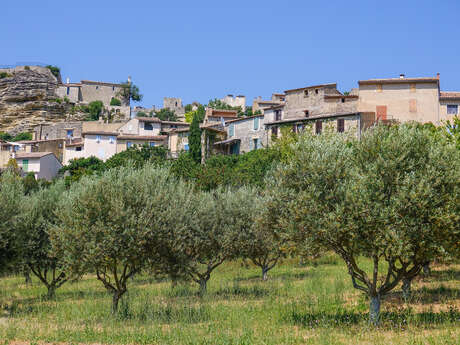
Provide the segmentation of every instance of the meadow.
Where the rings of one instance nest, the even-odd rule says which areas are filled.
[[[26,285],[23,276],[9,276],[0,279],[0,300],[3,306],[0,321],[0,337],[4,344],[42,344],[46,343],[77,344],[255,344],[460,344],[460,264],[434,264],[430,275],[417,277],[413,284],[413,293],[410,300],[404,300],[399,287],[382,301],[382,323],[377,328],[368,324],[368,302],[365,296],[353,288],[345,266],[339,258],[331,254],[301,265],[297,259],[286,260],[269,272],[269,281],[261,281],[259,269],[240,261],[226,262],[213,273],[205,296],[199,297],[197,284],[183,282],[172,288],[171,281],[155,279],[145,273],[137,276],[129,283],[128,292],[121,301],[118,315],[112,316],[110,312],[111,299],[101,283],[91,275],[86,275],[81,280],[64,284],[57,292],[55,301],[46,300],[46,290],[34,277],[32,284]]]

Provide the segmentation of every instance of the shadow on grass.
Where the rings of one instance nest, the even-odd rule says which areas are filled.
[[[433,280],[439,282],[445,282],[455,280],[460,281],[460,270],[450,269],[447,269],[443,270],[433,270],[427,277],[423,277],[423,279]]]
[[[413,304],[430,304],[440,302],[447,302],[445,301],[460,299],[460,289],[450,288],[442,285],[435,288],[422,287],[421,289],[413,290],[411,296],[408,301]],[[386,296],[385,300],[393,304],[399,305],[407,301],[404,299],[402,291],[394,291]]]
[[[133,320],[143,322],[152,322],[168,324],[175,323],[182,323],[191,324],[209,321],[211,313],[209,306],[198,305],[156,304],[145,303],[133,305],[130,301],[122,300],[118,313],[116,317],[120,320]]]
[[[350,326],[360,324],[368,324],[368,313],[363,313],[351,311],[341,310],[335,313],[302,311],[292,306],[282,313],[282,317],[283,321],[299,326],[312,328],[323,327],[336,327]],[[408,325],[417,326],[423,326],[436,325],[448,323],[456,323],[460,322],[460,312],[456,308],[452,308],[448,311],[434,312],[430,311],[428,312],[414,313],[412,309],[402,309],[396,312],[381,312],[381,323],[380,327],[387,328],[404,328]]]
[[[210,298],[214,300],[221,298],[223,299],[235,297],[241,297],[249,299],[254,298],[259,298],[267,296],[275,291],[276,289],[268,287],[264,287],[256,285],[247,287],[248,286],[240,286],[237,282],[232,286],[224,286],[216,290],[212,290],[207,292],[204,296],[206,298]],[[186,285],[182,285],[168,291],[167,296],[171,298],[184,297],[200,297],[198,285],[194,286]]]
[[[306,271],[306,267],[305,270],[297,272],[283,272],[277,273],[273,272],[269,272],[268,277],[268,281],[273,280],[302,280],[306,278],[311,278],[312,274],[312,272],[310,271]],[[258,275],[253,275],[245,277],[240,277],[234,278],[234,281],[256,281],[263,282],[260,274]]]

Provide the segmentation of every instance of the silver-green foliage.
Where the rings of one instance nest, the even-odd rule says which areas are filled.
[[[48,289],[48,297],[51,298],[55,296],[55,290],[67,281],[69,277],[66,273],[62,258],[62,252],[59,247],[52,249],[49,237],[49,230],[57,225],[58,219],[56,211],[65,192],[65,186],[64,181],[59,181],[46,188],[42,189],[25,198],[21,210],[18,223],[16,227],[21,241],[21,260]]]
[[[335,134],[302,137],[295,147],[292,161],[274,174],[281,189],[280,194],[293,196],[285,206],[289,211],[285,221],[286,229],[292,228],[288,224],[294,224],[293,236],[300,242],[322,245],[340,255],[347,265],[354,287],[366,293],[371,299],[371,322],[378,322],[381,297],[387,294],[405,278],[411,278],[417,275],[425,262],[444,254],[458,236],[459,224],[459,212],[458,207],[460,179],[459,153],[452,144],[434,138],[428,131],[407,126],[389,127],[378,126],[369,130],[359,140]],[[358,259],[361,255],[372,259],[373,269],[369,272],[361,268]]]
[[[13,171],[7,171],[0,176],[0,271],[7,271],[18,258],[18,253],[19,241],[15,230],[20,212],[20,207],[24,197],[23,185],[19,177]]]

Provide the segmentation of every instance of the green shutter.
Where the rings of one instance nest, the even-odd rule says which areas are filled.
[[[24,172],[28,172],[28,167],[29,161],[28,159],[24,159],[22,162],[22,168]]]

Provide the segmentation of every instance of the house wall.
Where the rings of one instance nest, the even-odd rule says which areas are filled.
[[[241,107],[243,112],[246,108],[246,97],[241,95],[235,97],[232,95],[228,95],[221,99],[220,99],[222,102],[230,106],[235,107]]]
[[[146,145],[144,144],[150,145],[150,142],[154,142],[156,146],[160,146],[165,145],[165,142],[161,140],[143,140],[131,139],[127,140],[123,139],[118,139],[116,145],[116,153],[118,153],[127,150],[127,142],[131,142],[134,147],[134,145],[141,146]]]
[[[5,168],[8,162],[11,157],[11,152],[9,151],[0,151],[0,168]]]
[[[38,179],[40,175],[39,176],[40,170],[40,158],[16,158],[16,162],[17,162],[19,168],[22,169],[25,174],[32,172],[35,174],[35,178]],[[26,171],[23,170],[23,162],[24,160],[28,160],[28,170]]]
[[[440,117],[439,100],[439,92],[437,83],[415,83],[415,91],[409,82],[402,84],[381,84],[381,92],[376,85],[360,85],[359,92],[359,101],[358,110],[362,112],[376,112],[376,106],[387,106],[387,119],[393,119],[401,122],[414,121],[424,123],[431,122],[434,124],[439,124]]]
[[[440,114],[440,120],[443,121],[452,121],[455,116],[460,116],[460,99],[455,99],[457,100],[440,100],[439,108]],[[447,114],[447,105],[457,105],[458,107],[458,111],[457,115],[451,114]]]
[[[123,100],[118,94],[121,88],[115,85],[109,85],[86,83],[82,81],[81,91],[82,97],[82,102],[89,103],[93,101],[102,101],[106,106],[110,105],[110,100],[111,102],[112,97],[117,98],[123,102]]]
[[[81,137],[82,127],[82,122],[62,122],[51,125],[39,125],[34,128],[33,139],[36,140],[43,140],[47,139],[50,140],[59,139],[63,139],[67,137],[67,129],[69,128],[73,129],[73,137],[76,138]]]
[[[168,136],[168,149],[170,150],[172,158],[177,158],[180,153],[180,152],[185,151],[185,145],[188,145],[188,139],[189,133],[179,132],[181,133],[170,133]]]
[[[70,161],[70,160],[74,159],[83,158],[85,157],[85,153],[83,145],[83,142],[82,144],[82,149],[81,151],[77,151],[75,146],[67,147],[65,147],[63,154],[63,165],[68,165]]]
[[[250,118],[229,123],[224,127],[227,132],[227,139],[240,139],[240,153],[248,152],[254,149],[253,142],[254,139],[260,139],[261,147],[267,147],[269,143],[268,142],[267,131],[265,131],[264,120],[264,116],[257,117],[259,120],[259,126],[257,130],[254,130],[254,118]],[[234,127],[234,135],[232,136],[229,135],[229,129],[232,124]]]
[[[114,155],[117,151],[117,141],[115,136],[100,135],[100,140],[101,141],[97,142],[97,135],[89,134],[84,136],[84,157],[89,157],[94,156],[104,161]],[[113,139],[112,141],[110,140],[111,136]]]
[[[77,103],[82,101],[82,95],[81,90],[79,86],[73,86],[59,85],[56,91],[57,96],[61,98],[67,97],[71,103]]]
[[[47,155],[43,157],[42,157],[38,160],[39,164],[39,169],[38,178],[41,179],[51,180],[55,177],[56,177],[59,171],[59,170],[62,166],[58,160],[52,155]]]

